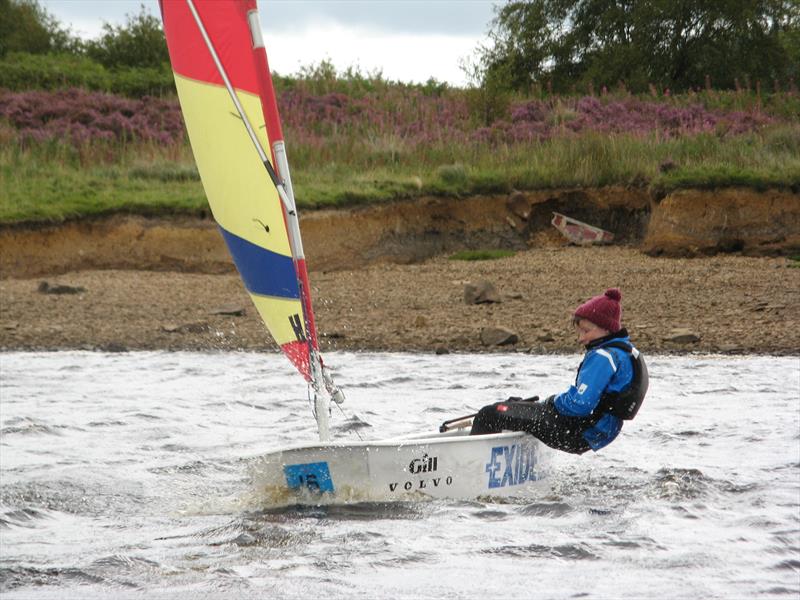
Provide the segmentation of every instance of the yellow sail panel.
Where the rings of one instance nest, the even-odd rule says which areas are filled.
[[[303,342],[306,338],[306,330],[302,315],[302,307],[300,299],[285,299],[259,295],[250,293],[250,297],[275,340],[281,346],[294,342]]]
[[[272,252],[291,257],[291,252],[280,201],[276,189],[268,177],[228,93],[224,87],[189,79],[175,74],[175,80],[194,156],[213,215],[218,224],[227,232]],[[269,147],[259,96],[238,90],[237,95],[263,147],[268,152]]]

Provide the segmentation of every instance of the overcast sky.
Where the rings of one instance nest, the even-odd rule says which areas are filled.
[[[404,81],[424,82],[431,76],[454,85],[462,85],[467,81],[459,63],[473,55],[476,47],[485,41],[490,22],[494,15],[493,5],[502,0],[259,0],[259,7],[271,68],[281,74],[297,73],[299,67],[330,59],[339,70],[355,65],[365,72],[380,70],[386,78]],[[103,23],[124,24],[126,14],[137,14],[143,4],[151,14],[159,15],[157,0],[40,0],[40,4],[61,22],[83,37],[94,38],[101,34]]]

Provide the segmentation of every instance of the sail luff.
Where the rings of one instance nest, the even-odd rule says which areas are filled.
[[[257,68],[257,75],[260,91],[260,98],[268,137],[272,142],[272,159],[278,170],[283,189],[288,197],[284,207],[284,213],[298,281],[305,327],[307,333],[310,379],[314,396],[313,411],[318,427],[319,440],[327,442],[330,438],[329,421],[330,403],[328,387],[319,352],[306,262],[302,242],[297,211],[292,187],[280,118],[265,47],[262,36],[258,10],[254,7],[247,12],[247,19],[252,41],[252,51]]]
[[[266,51],[262,36],[258,10],[254,7],[247,12],[247,19],[252,41],[252,50],[257,68],[257,76],[261,92],[260,96],[268,137],[272,142],[272,158],[280,177],[282,186],[288,197],[284,212],[297,275],[309,347],[309,362],[312,386],[314,391],[314,414],[318,427],[320,441],[328,441],[330,437],[329,422],[330,396],[337,392],[341,394],[326,374],[319,354],[316,327],[311,299],[311,290],[305,258],[299,224],[299,218],[296,207],[279,113]]]
[[[284,212],[295,262],[309,346],[309,363],[314,391],[314,413],[318,426],[320,441],[330,440],[329,424],[330,400],[340,404],[344,401],[344,395],[339,387],[335,384],[329,371],[324,367],[319,351],[317,332],[312,303],[311,288],[303,247],[286,149],[272,77],[261,29],[258,11],[253,0],[253,8],[249,9],[247,14],[260,89],[260,97],[269,139],[272,141],[272,158],[290,201],[290,208]]]

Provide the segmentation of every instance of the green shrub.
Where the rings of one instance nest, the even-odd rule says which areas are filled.
[[[437,176],[442,182],[449,186],[460,186],[466,184],[468,178],[465,167],[459,163],[442,165],[437,168]]]
[[[96,91],[105,91],[133,97],[141,97],[147,95],[167,95],[175,93],[174,79],[168,65],[164,64],[159,68],[141,67],[110,70],[91,59],[80,55],[64,54],[34,54],[15,52],[0,60],[0,87],[13,91],[36,90],[52,90],[78,87]]]
[[[153,68],[145,67],[121,69],[111,73],[110,92],[132,97],[155,96],[171,95],[176,93],[173,74],[167,64],[163,64],[161,68]]]
[[[158,68],[170,60],[160,18],[150,14],[143,4],[138,15],[127,14],[125,26],[104,23],[104,34],[98,39],[87,42],[85,50],[89,57],[109,68]]]
[[[49,90],[76,87],[108,91],[111,87],[111,74],[101,65],[85,57],[65,54],[34,54],[19,52],[13,52],[5,56],[0,62],[0,87],[15,91],[21,91],[34,89]]]

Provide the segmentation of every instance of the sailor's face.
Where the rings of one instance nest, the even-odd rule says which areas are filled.
[[[597,339],[601,338],[609,334],[608,331],[585,319],[578,319],[575,324],[575,329],[578,336],[578,342],[583,345],[586,345]]]

